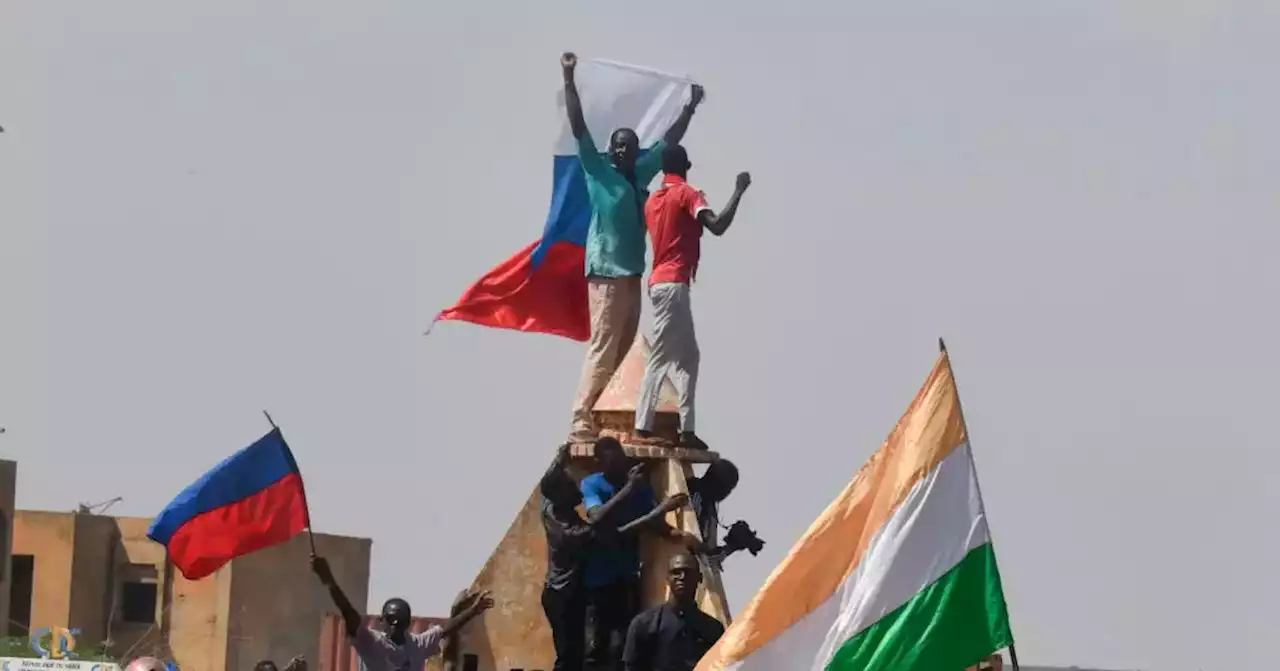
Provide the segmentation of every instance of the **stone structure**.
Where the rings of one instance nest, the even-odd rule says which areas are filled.
[[[460,671],[542,671],[551,669],[554,657],[549,628],[540,601],[546,568],[547,545],[540,518],[540,500],[536,484],[540,473],[532,475],[536,485],[521,510],[471,586],[473,590],[492,590],[497,606],[462,630],[456,660],[451,660]],[[595,416],[603,434],[617,436],[631,456],[651,460],[651,483],[658,498],[687,490],[694,463],[706,463],[719,459],[715,453],[678,449],[628,445],[634,424],[635,407],[647,357],[647,342],[640,336],[595,407]],[[643,545],[645,602],[646,606],[666,600],[665,565],[674,548],[668,543],[646,539]],[[720,574],[704,562],[704,586],[700,594],[701,608],[727,625],[730,618]],[[674,440],[679,423],[672,384],[665,380],[655,426],[658,433]],[[570,469],[578,479],[596,470],[592,444],[573,445]],[[669,524],[699,535],[695,514],[688,508],[668,516]],[[552,449],[547,450],[548,461],[552,458]]]
[[[107,642],[111,656],[131,658],[145,653],[177,662],[182,671],[219,671],[248,668],[261,659],[287,660],[301,653],[315,660],[320,652],[315,627],[332,607],[330,597],[309,569],[309,547],[305,535],[235,560],[213,575],[198,581],[186,581],[167,560],[165,548],[145,537],[151,520],[76,513],[18,511],[13,528],[13,596],[28,600],[12,610],[11,636],[46,627],[78,628],[77,645],[87,647]],[[315,534],[316,551],[328,558],[336,577],[354,604],[366,603],[371,544],[368,539]],[[25,611],[25,620],[15,617]]]

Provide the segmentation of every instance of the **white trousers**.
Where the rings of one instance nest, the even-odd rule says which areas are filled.
[[[669,377],[676,391],[682,432],[695,432],[695,414],[694,405],[700,353],[696,338],[692,313],[690,287],[687,283],[660,283],[650,286],[649,291],[654,310],[654,329],[651,349],[636,408],[636,428],[645,431],[652,430],[664,378]]]

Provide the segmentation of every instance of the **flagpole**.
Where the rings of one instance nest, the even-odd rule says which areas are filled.
[[[299,487],[303,500],[307,535],[311,558],[317,556],[308,501],[305,489],[305,482],[299,473]],[[280,432],[278,425],[274,421],[268,411],[264,409],[262,412],[274,431]]]
[[[986,520],[985,501],[982,495],[980,481],[977,476],[976,461],[973,454],[971,443],[969,449],[969,455],[974,475],[974,484],[978,494],[979,511]],[[956,400],[958,412],[967,437],[969,429],[964,414],[963,405],[960,398],[959,387],[954,371],[951,370],[953,386],[956,390]],[[1015,642],[1011,642],[1008,648],[1013,671],[1020,671]],[[938,340],[940,354],[947,359],[948,368],[951,369],[949,354],[944,340],[940,336]],[[994,547],[994,537],[988,525],[988,533]]]

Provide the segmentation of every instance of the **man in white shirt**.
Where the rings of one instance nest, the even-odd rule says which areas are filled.
[[[328,588],[336,606],[342,614],[348,635],[353,642],[356,652],[367,671],[422,671],[427,660],[439,652],[445,639],[460,629],[472,619],[492,607],[494,603],[489,591],[470,595],[464,608],[443,626],[435,625],[420,633],[409,632],[412,619],[411,606],[402,598],[391,598],[384,604],[380,619],[386,631],[376,630],[362,625],[360,613],[356,611],[338,585],[326,560],[321,557],[311,557],[312,567],[322,583]]]

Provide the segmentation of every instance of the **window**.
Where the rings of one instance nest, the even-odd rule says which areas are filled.
[[[7,629],[9,636],[26,637],[29,633],[32,605],[34,568],[34,555],[14,555],[11,559],[10,610],[10,619]]]
[[[125,624],[154,624],[158,597],[158,588],[157,569],[151,564],[130,564],[123,573],[120,590],[120,617]]]

